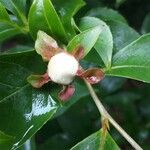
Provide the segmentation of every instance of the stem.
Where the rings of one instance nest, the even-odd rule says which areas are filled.
[[[85,80],[84,80],[91,95],[91,96],[93,99],[99,111],[102,116],[103,117],[109,120],[109,121],[119,132],[132,146],[134,149],[139,150],[144,150],[130,137],[118,123],[113,119],[104,107],[100,100],[96,94],[92,86]]]

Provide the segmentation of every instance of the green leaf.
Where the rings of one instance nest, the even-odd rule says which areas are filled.
[[[79,9],[85,5],[85,2],[82,0],[75,0],[73,3],[72,0],[63,1],[63,2],[62,4],[62,0],[53,0],[54,6],[56,6],[56,9],[59,14],[60,17],[63,24],[68,37],[69,37],[69,39],[73,38],[76,34],[73,26],[72,23],[73,16],[77,13]]]
[[[149,34],[142,36],[138,39],[127,46],[114,55],[113,60],[112,68],[109,70],[105,72],[109,75],[111,75],[125,77],[142,81],[150,83],[150,48],[149,50],[150,44],[150,34]]]
[[[14,149],[20,146],[28,139],[40,129],[53,115],[59,107],[59,103],[55,102],[53,98],[50,94],[51,94],[49,88],[44,88],[37,90],[33,88],[28,84],[26,80],[29,75],[33,72],[42,72],[45,70],[45,66],[40,57],[37,56],[34,51],[29,51],[25,52],[18,54],[19,53],[13,54],[4,54],[0,56],[0,113],[0,130],[6,134],[7,134],[15,138],[14,139],[13,142],[7,145],[9,147],[13,147]]]
[[[0,0],[0,1],[3,5],[3,6],[13,13],[13,14],[17,16],[19,20],[20,19],[25,25],[27,22],[27,20],[25,16],[26,14],[26,0],[6,0],[8,1],[4,0]]]
[[[140,36],[134,29],[123,23],[115,21],[108,21],[107,23],[109,26],[111,30],[111,32],[113,36],[113,41],[114,45],[113,54],[114,54],[129,44],[135,40]]]
[[[107,23],[105,23],[99,19],[94,17],[85,17],[81,19],[80,25],[80,29],[83,31],[94,27],[97,26],[102,29],[102,32],[100,33],[98,38],[94,46],[94,47],[102,59],[106,67],[109,68],[111,66],[111,62],[113,46],[113,41],[111,32],[109,28],[106,24]]]
[[[142,25],[142,29],[141,30],[143,34],[150,32],[150,13],[148,13],[145,18]]]
[[[40,56],[38,56],[36,52],[34,51],[36,50],[30,49],[28,50],[20,52],[22,51],[17,52],[19,51],[13,52],[11,51],[7,53],[0,53],[1,54],[0,57],[0,61],[11,63],[17,64],[25,68],[31,72],[32,72],[39,74],[45,73],[45,71],[47,68],[47,67],[43,61]]]
[[[4,6],[0,3],[0,12],[1,16],[0,14],[0,19],[3,20],[10,21],[9,15],[8,14]]]
[[[102,136],[102,130],[99,131],[91,135],[82,141],[80,142],[72,148],[70,149],[73,150],[82,150],[86,149],[93,150],[99,150],[100,146],[100,140]],[[104,146],[104,150],[111,150],[109,149],[114,150],[118,150],[120,149],[112,138],[109,134],[110,133],[107,133],[106,138],[105,144]]]
[[[9,16],[4,6],[0,3],[0,42],[1,42],[7,39],[20,33],[20,31],[16,24],[12,22],[11,21]]]
[[[25,45],[21,45],[19,44],[14,47],[7,50],[0,54],[2,55],[6,55],[7,53],[7,55],[14,54],[19,54],[23,52],[27,52],[30,51],[30,52],[34,50],[31,46]]]
[[[35,40],[37,36],[37,32],[40,30],[47,32],[49,34],[51,34],[51,30],[48,24],[48,22],[47,18],[45,14],[45,11],[43,7],[44,7],[43,5],[43,1],[39,0],[34,0],[33,3],[30,8],[28,20],[29,21],[29,25],[30,33]]]
[[[57,38],[57,40],[59,40],[63,42],[66,42],[67,40],[66,34],[64,28],[60,19],[56,11],[55,10],[53,5],[51,1],[49,0],[34,0],[34,1],[30,9],[29,16],[29,26],[31,34],[35,39],[37,35],[37,32],[40,30],[44,31],[48,33],[55,38]]]
[[[96,66],[94,67],[98,66],[102,68],[106,67],[105,66],[105,65],[103,61],[100,56],[94,48],[95,47],[93,47],[88,54],[88,56],[87,54],[84,58],[84,60],[91,64],[92,63],[94,65]]]
[[[99,8],[93,9],[86,14],[86,15],[100,18],[101,19],[107,23],[105,24],[108,24],[111,30],[113,36],[113,40],[114,46],[113,53],[115,53],[132,42],[132,41],[136,40],[139,36],[139,34],[133,29],[127,25],[127,22],[122,15],[120,15],[117,11],[110,9],[101,7]]]
[[[13,139],[13,137],[8,135],[7,135],[1,131],[0,132],[0,144],[6,143],[11,140]]]
[[[86,16],[97,17],[106,22],[107,21],[116,21],[124,23],[128,24],[127,23],[127,22],[125,18],[118,12],[115,10],[105,7],[100,7],[92,9],[86,14]]]
[[[3,41],[12,37],[16,35],[20,34],[20,32],[17,28],[13,27],[11,26],[13,25],[7,25],[7,23],[0,23],[0,42],[4,42]]]
[[[79,47],[79,45],[83,47],[85,52],[85,54],[86,56],[95,44],[96,43],[99,36],[102,31],[102,28],[100,26],[96,26],[94,27],[89,29],[84,31],[85,32],[82,32],[74,37],[69,43],[67,47],[68,52],[69,51],[73,51],[78,45]]]
[[[11,136],[4,133],[5,132],[0,131],[0,149],[3,149],[4,150],[9,148],[10,149],[9,145],[12,144],[12,143],[14,139],[15,138]]]
[[[21,145],[34,134],[51,118],[56,111],[58,107],[58,105],[52,98],[49,94],[49,91],[45,92],[46,91],[36,91],[27,85],[25,86],[20,88],[6,97],[1,100],[0,105],[1,110],[0,117],[1,124],[0,125],[0,129],[6,133],[9,133],[10,135],[15,137],[15,139],[12,146],[16,148]],[[6,118],[4,117],[7,116]]]

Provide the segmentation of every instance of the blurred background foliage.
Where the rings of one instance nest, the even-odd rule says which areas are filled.
[[[146,150],[150,149],[150,96],[150,87],[148,84],[132,80],[114,77],[106,77],[98,86],[100,95],[103,103],[109,112],[114,118],[127,132],[138,143]],[[33,150],[65,150],[69,149],[77,143],[91,134],[97,131],[101,126],[100,122],[99,113],[95,105],[89,96],[81,97],[80,100],[69,108],[66,112],[56,118],[54,118],[46,123],[34,136],[32,139],[27,141],[20,149]],[[77,21],[80,17],[84,16],[89,10],[100,6],[114,9],[120,12],[125,18],[131,27],[132,27],[141,34],[150,32],[150,0],[86,0],[87,4],[75,17]],[[7,50],[12,47],[13,47],[19,43],[20,46],[28,42],[28,47],[33,47],[33,40],[29,37],[25,39],[24,36],[20,36],[5,42],[1,46],[1,50]],[[132,149],[130,146],[116,130],[112,127],[110,131],[112,136],[121,149],[125,149],[127,150]],[[30,7],[31,1],[28,1]],[[80,95],[80,91],[78,94]]]

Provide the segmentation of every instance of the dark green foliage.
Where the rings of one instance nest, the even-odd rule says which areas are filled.
[[[102,99],[102,101],[110,113],[121,126],[141,145],[144,150],[149,150],[150,146],[149,142],[150,138],[150,127],[149,123],[150,109],[150,87],[148,83],[150,83],[150,6],[149,0],[86,0],[86,3],[82,0],[51,0],[0,0],[0,150],[12,150],[16,149],[25,150],[29,147],[33,150],[65,150],[69,149],[76,150],[81,150],[90,149],[97,150],[100,144],[100,140],[102,136],[99,130],[101,126],[99,113],[83,81],[77,78],[73,82],[76,89],[75,93],[71,99],[65,103],[60,101],[57,94],[60,90],[60,86],[53,83],[49,83],[39,89],[32,88],[27,82],[27,77],[31,74],[41,74],[46,73],[47,65],[35,51],[34,46],[38,30],[42,30],[54,38],[63,47],[65,46],[69,52],[81,44],[85,50],[85,56],[81,62],[83,67],[88,68],[92,66],[101,67],[105,74],[105,79],[93,88]],[[131,149],[130,145],[111,127],[109,134],[106,137],[105,150],[114,149]]]

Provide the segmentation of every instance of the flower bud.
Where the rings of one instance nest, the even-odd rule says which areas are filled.
[[[53,82],[61,84],[66,85],[70,84],[73,80],[77,72],[79,67],[79,63],[78,62],[75,58],[75,57],[65,52],[62,52],[57,54],[52,57],[51,58],[48,64],[48,71],[47,71],[49,76]]]

